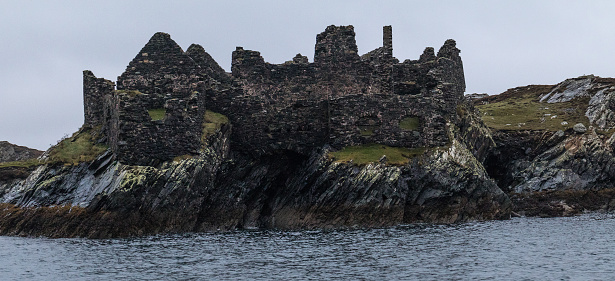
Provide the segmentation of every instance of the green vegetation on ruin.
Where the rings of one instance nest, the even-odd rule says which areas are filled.
[[[148,113],[152,121],[164,120],[166,113],[166,109],[162,108],[157,108],[153,109],[148,109]]]
[[[498,130],[546,130],[550,131],[565,130],[571,128],[578,123],[589,124],[589,120],[585,115],[588,105],[589,98],[576,98],[567,102],[553,103],[539,102],[541,96],[550,92],[553,86],[547,85],[532,85],[528,86],[511,89],[499,95],[486,97],[475,101],[475,105],[479,109],[482,119],[488,127]]]
[[[419,118],[417,117],[406,117],[402,119],[399,124],[400,128],[404,130],[417,130],[415,129],[419,128]]]
[[[425,152],[426,148],[412,148],[394,147],[378,144],[365,144],[365,145],[345,147],[341,150],[329,153],[328,157],[336,162],[347,163],[351,161],[355,164],[360,165],[364,165],[373,162],[378,162],[384,154],[386,155],[387,161],[386,163],[390,165],[405,165],[414,157],[421,155]]]
[[[225,124],[228,124],[229,120],[225,115],[208,110],[206,110],[204,117],[203,125],[202,138],[202,142],[204,143],[206,138],[211,135],[212,135],[218,130]]]
[[[50,150],[49,154],[48,163],[61,163],[69,165],[75,165],[82,162],[90,162],[109,148],[105,145],[99,144],[95,144],[95,140],[100,136],[100,127],[93,129],[87,129],[81,130],[69,137],[62,140]]]

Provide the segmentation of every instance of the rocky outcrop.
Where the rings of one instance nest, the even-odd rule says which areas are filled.
[[[550,216],[555,215],[570,215],[589,210],[610,210],[611,190],[615,181],[615,158],[614,149],[615,135],[609,122],[611,114],[609,92],[614,85],[615,80],[591,76],[584,76],[579,78],[569,79],[555,86],[546,94],[539,98],[545,108],[562,104],[565,110],[584,112],[590,123],[578,123],[564,131],[536,130],[500,130],[494,132],[493,137],[497,145],[488,157],[486,164],[489,174],[497,180],[499,186],[511,195],[515,204],[515,212],[528,215]],[[594,198],[595,204],[589,204],[593,201],[581,199],[588,197]]]
[[[37,158],[43,154],[43,151],[38,150],[12,144],[6,141],[0,141],[0,163],[4,162],[19,161]]]
[[[611,188],[615,179],[615,160],[612,147],[614,138],[608,138],[592,132],[585,134],[572,134],[533,158],[529,161],[517,162],[512,172],[513,182],[510,187],[511,191],[519,193],[552,190],[578,190]],[[553,138],[559,138],[555,134]]]

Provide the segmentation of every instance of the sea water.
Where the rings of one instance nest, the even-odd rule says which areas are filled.
[[[278,231],[272,230],[154,236],[125,239],[64,239],[0,237],[0,280],[332,280],[602,280],[615,280],[615,215],[593,213],[574,217],[556,218],[514,218],[510,220],[444,225],[420,224],[386,228],[325,231]]]

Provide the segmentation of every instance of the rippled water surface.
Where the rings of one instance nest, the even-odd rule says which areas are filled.
[[[451,225],[414,225],[382,229],[331,231],[250,231],[145,237],[141,238],[100,240],[0,237],[0,280],[266,280],[279,279],[312,280],[335,279],[365,280],[615,280],[615,215],[589,214],[579,217],[563,218],[516,218],[512,220]]]

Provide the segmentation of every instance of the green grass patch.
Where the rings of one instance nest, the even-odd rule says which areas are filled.
[[[164,120],[166,113],[166,109],[162,108],[157,108],[155,109],[148,109],[148,114],[149,114],[152,121]]]
[[[225,124],[228,124],[229,120],[225,115],[208,110],[207,109],[204,116],[202,136],[202,140],[203,144],[205,140],[208,136],[215,134],[214,133],[218,130]]]
[[[573,126],[578,123],[582,123],[588,126],[589,121],[585,114],[588,106],[589,98],[577,98],[567,102],[555,103],[539,102],[540,96],[549,92],[553,86],[545,85],[533,85],[529,86],[511,89],[506,92],[496,96],[492,96],[481,99],[475,101],[475,105],[479,110],[484,123],[490,128],[498,130],[546,130],[550,131],[565,130]]]
[[[418,117],[406,117],[402,119],[399,124],[400,128],[404,130],[417,130],[415,129],[419,128],[420,122]]]
[[[82,162],[89,162],[94,160],[99,155],[108,149],[107,145],[98,144],[94,144],[94,141],[99,133],[98,129],[90,129],[77,132],[72,136],[61,141],[50,150],[48,161],[50,163],[62,163],[70,165],[75,165]]]
[[[16,161],[6,162],[0,163],[0,168],[5,168],[9,167],[16,168],[29,168],[43,164],[42,162],[37,159],[30,159],[26,160]]]
[[[426,148],[412,148],[394,147],[378,144],[367,144],[365,145],[345,147],[338,151],[329,153],[329,158],[337,162],[347,163],[352,160],[353,163],[360,165],[364,165],[373,162],[378,162],[383,155],[386,155],[387,159],[387,164],[394,165],[402,165],[406,164],[414,157],[421,155],[425,152]]]

